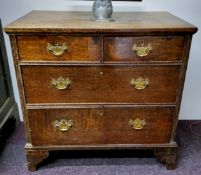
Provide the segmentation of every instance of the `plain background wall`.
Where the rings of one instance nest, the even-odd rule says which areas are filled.
[[[201,34],[199,31],[194,35],[193,39],[187,72],[182,101],[180,115],[180,119],[201,119],[201,91],[200,93],[201,85],[201,60],[200,56],[201,50]],[[27,13],[33,10],[47,10],[70,11],[80,11],[78,10],[87,11],[91,11],[93,1],[89,1],[49,0],[0,0],[0,17],[2,20],[3,27],[4,26],[9,23]],[[114,11],[168,11],[181,18],[195,25],[201,29],[201,0],[144,0],[141,2],[118,2],[113,1]],[[11,50],[9,40],[7,35],[5,34],[5,38],[7,51],[11,73],[12,80],[14,88],[14,94],[20,110],[20,116],[22,120],[22,117],[21,109],[14,69]]]

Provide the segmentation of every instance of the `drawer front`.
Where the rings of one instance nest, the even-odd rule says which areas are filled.
[[[144,108],[120,107],[105,107],[103,108],[96,108],[88,109],[90,108],[64,109],[40,109],[28,110],[28,120],[30,129],[32,144],[35,145],[63,145],[96,144],[128,144],[163,143],[168,143],[170,140],[172,125],[173,108],[163,107],[154,108],[150,107]]]
[[[26,103],[175,103],[179,79],[179,74],[180,66],[148,66],[125,67],[115,66],[102,67],[71,66],[23,66],[22,69],[26,99]]]
[[[20,60],[27,61],[80,61],[99,61],[101,57],[101,41],[99,37],[95,37],[75,36],[49,36],[44,35],[40,36],[17,36],[17,41],[19,53]]]
[[[138,62],[142,62],[146,61],[155,62],[160,61],[158,62],[165,61],[181,61],[182,59],[183,52],[184,48],[184,37],[182,36],[148,36],[146,37],[105,37],[104,40],[104,61],[106,62],[119,61]]]

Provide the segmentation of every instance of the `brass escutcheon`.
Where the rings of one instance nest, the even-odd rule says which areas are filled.
[[[149,80],[146,78],[144,79],[140,77],[136,79],[131,79],[130,84],[131,85],[132,85],[136,88],[134,89],[140,90],[145,89],[146,86],[149,85]]]
[[[70,126],[71,128],[73,123],[72,120],[68,120],[62,119],[60,121],[56,120],[53,122],[54,129],[55,128],[57,128],[61,131],[68,131],[70,128]]]
[[[47,51],[51,53],[55,56],[61,56],[68,50],[68,46],[64,43],[60,45],[57,41],[55,44],[56,45],[53,45],[49,43],[47,45]]]
[[[148,55],[149,53],[153,48],[150,43],[146,46],[144,46],[144,41],[142,41],[141,44],[141,46],[137,46],[137,44],[134,44],[132,50],[132,51],[136,53],[136,55],[138,55],[140,57],[144,57]]]
[[[142,127],[146,124],[144,119],[136,118],[137,119],[132,120],[134,119],[130,119],[128,123],[130,127],[131,127],[136,130],[140,130],[144,128]]]
[[[55,79],[53,78],[51,82],[51,85],[54,86],[59,90],[63,90],[69,87],[71,83],[70,79],[68,78],[65,79],[61,77],[57,79]]]

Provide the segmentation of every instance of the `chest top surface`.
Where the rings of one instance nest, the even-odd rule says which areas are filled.
[[[114,22],[98,22],[94,20],[91,12],[78,12],[56,11],[33,11],[10,24],[5,27],[5,31],[10,34],[17,33],[24,33],[28,32],[37,33],[46,32],[53,33],[57,32],[70,33],[90,32],[92,33],[117,32],[142,32],[146,33],[179,32],[195,33],[198,29],[196,27],[173,15],[168,12],[119,12],[113,14]]]

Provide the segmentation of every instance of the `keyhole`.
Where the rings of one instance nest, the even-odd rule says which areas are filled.
[[[104,111],[102,109],[100,112],[100,116],[103,116],[104,115]]]
[[[103,70],[104,69],[100,68],[100,75],[103,75]]]

